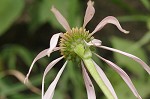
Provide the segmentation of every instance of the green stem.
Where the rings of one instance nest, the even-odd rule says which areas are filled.
[[[99,75],[97,71],[91,58],[87,59],[83,59],[84,63],[86,67],[90,73],[91,75],[94,79],[105,95],[108,99],[114,99],[113,95],[112,94],[103,81]]]
[[[81,57],[86,67],[90,73],[91,75],[94,79],[105,95],[108,99],[115,99],[110,91],[105,84],[102,79],[99,75],[94,65],[92,58],[92,54],[89,48],[88,47],[84,47],[84,45],[80,44],[79,45],[78,44],[74,50],[75,53],[80,57]]]

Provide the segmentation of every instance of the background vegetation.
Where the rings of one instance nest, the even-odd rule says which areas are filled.
[[[50,58],[45,57],[36,63],[31,74],[30,79],[31,83],[35,86],[29,85],[25,86],[22,82],[24,78],[24,75],[26,75],[34,57],[42,50],[49,47],[49,41],[52,35],[61,31],[65,31],[57,21],[54,16],[50,11],[51,6],[55,5],[66,18],[70,22],[71,27],[80,26],[82,25],[84,13],[85,12],[87,0],[21,0],[0,0],[0,99],[40,99],[41,83],[43,72],[48,63],[55,58],[60,56],[58,53],[54,53]],[[88,25],[87,27],[91,32],[97,24],[105,17],[109,15],[112,15],[118,18],[122,25],[124,29],[129,30],[130,34],[126,35],[117,30],[115,26],[111,25],[108,25],[101,31],[95,34],[95,36],[103,41],[103,45],[109,46],[118,49],[128,52],[135,55],[139,57],[143,60],[150,66],[150,0],[95,0],[95,5],[96,13],[94,17]],[[54,94],[54,99],[86,99],[86,92],[82,78],[81,71],[77,66],[72,63],[69,63],[60,80],[57,86],[55,96]],[[136,63],[130,59],[118,54],[103,50],[97,50],[98,53],[104,57],[114,62],[124,69],[128,73],[135,85],[141,96],[145,99],[150,99],[150,82],[149,75]],[[104,63],[96,59],[99,64],[106,74],[114,87],[119,99],[135,99],[132,93],[124,82],[118,74],[117,74]],[[63,61],[58,64],[52,70],[46,78],[46,88],[54,78],[58,71],[62,65]],[[94,83],[97,95],[97,99],[105,99],[105,97],[97,85]]]

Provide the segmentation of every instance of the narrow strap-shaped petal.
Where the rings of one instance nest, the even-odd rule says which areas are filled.
[[[150,74],[150,67],[144,62],[139,58],[133,55],[119,50],[112,48],[104,46],[96,46],[107,50],[108,50],[116,52],[131,58],[132,59],[137,62]]]
[[[96,99],[96,95],[95,92],[94,87],[90,78],[84,66],[83,62],[81,62],[82,68],[82,72],[84,80],[84,81],[86,88],[88,96],[88,99]]]
[[[89,0],[87,4],[88,5],[86,11],[84,18],[84,20],[83,27],[84,29],[87,24],[92,18],[94,16],[95,10],[93,6],[94,2],[93,2],[90,0]]]
[[[44,72],[42,80],[42,99],[43,99],[44,93],[44,83],[45,77],[47,74],[55,64],[59,62],[60,60],[64,58],[63,56],[54,60],[50,63],[49,63]]]
[[[68,61],[65,62],[65,63],[58,73],[54,80],[50,85],[44,95],[43,99],[52,99],[54,92],[56,86],[61,75],[64,69],[65,68]]]
[[[59,33],[55,34],[51,37],[50,42],[50,47],[48,51],[47,50],[47,55],[50,56],[50,54],[56,46],[58,42],[59,36],[63,33]]]
[[[47,55],[47,53],[49,49],[44,49],[46,50],[41,51],[35,58],[32,63],[28,72],[24,81],[24,83],[28,82],[28,78],[33,67],[36,61]],[[57,47],[56,48],[55,47],[51,53],[54,51],[56,51],[60,49],[61,48]]]
[[[125,71],[124,71],[118,66],[112,62],[104,58],[103,58],[100,56],[96,54],[95,55],[97,56],[102,60],[105,62],[113,69],[119,74],[128,86],[136,97],[139,99],[142,99],[138,93],[131,80],[128,75],[127,75]]]
[[[101,68],[93,61],[93,62],[95,66],[97,71],[98,71],[99,75],[105,83],[108,88],[113,95],[115,99],[119,99],[118,98],[114,90],[114,89],[111,84],[107,77]]]
[[[54,14],[59,23],[63,26],[66,31],[70,31],[71,29],[67,21],[57,9],[53,6],[52,6],[51,10]]]
[[[28,78],[32,69],[35,62],[41,58],[47,55],[47,53],[48,49],[44,49],[46,50],[41,51],[35,58],[32,63],[28,72],[24,81],[24,83],[28,82]]]
[[[124,33],[129,33],[129,31],[124,30],[121,26],[119,22],[116,18],[112,16],[107,16],[109,17],[104,18],[96,27],[92,33],[89,35],[92,35],[103,28],[106,24],[110,23],[116,25],[119,30]]]

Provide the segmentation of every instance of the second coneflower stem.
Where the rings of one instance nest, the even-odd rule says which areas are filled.
[[[92,58],[92,54],[89,48],[84,46],[85,45],[79,44],[79,46],[78,44],[74,50],[74,52],[78,55],[80,56],[78,57],[81,57],[87,69],[93,78],[101,89],[105,95],[108,99],[115,99],[110,91],[105,84],[102,79],[99,75],[94,65]]]

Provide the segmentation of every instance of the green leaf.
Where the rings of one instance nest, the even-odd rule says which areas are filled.
[[[75,98],[73,99],[81,99],[79,98],[85,99],[85,95],[86,97],[84,87],[83,83],[84,84],[81,71],[80,72],[80,68],[78,68],[79,64],[77,63],[75,63],[71,61],[69,61],[67,65],[67,72],[66,70],[65,74],[66,72],[69,77],[69,81],[70,79],[73,85],[74,86],[70,89],[72,90],[73,87],[73,98],[74,96]]]
[[[150,33],[150,16],[149,19],[147,21],[147,26],[149,30]]]
[[[0,0],[0,37],[13,23],[20,15],[24,7],[24,0]]]
[[[51,0],[50,5],[51,3],[51,5],[48,10],[51,9],[52,5],[56,7],[62,14],[66,19],[71,26],[71,27],[74,26],[81,25],[81,21],[82,23],[80,16],[81,16],[79,11],[81,10],[79,1],[77,0],[65,0],[62,2],[59,1],[61,0]],[[62,27],[58,22],[52,12],[49,14],[50,19],[49,17],[49,20],[52,24],[53,25],[57,27],[61,27],[60,26]],[[45,0],[47,1],[49,0]]]
[[[111,40],[113,47],[114,48],[127,52],[136,56],[140,58],[144,61],[146,62],[146,55],[142,48],[140,48],[136,49],[136,50],[131,47],[135,44],[135,43],[131,41],[115,37],[114,36]],[[139,76],[140,77],[142,77],[144,73],[144,69],[137,63],[130,58],[127,57],[119,54],[118,53],[114,53],[115,58],[117,62],[119,65],[120,66],[124,68],[126,68],[131,72]]]
[[[138,41],[136,42],[134,46],[136,47],[136,45],[138,49],[139,48],[146,44],[148,44],[150,41],[150,31],[146,32],[144,36]]]
[[[138,12],[134,9],[133,8],[133,7],[128,4],[123,0],[111,0],[109,1],[115,4],[121,8],[122,9],[130,13],[135,13]]]
[[[16,57],[14,53],[10,53],[8,60],[8,65],[9,69],[16,69]]]
[[[150,91],[150,87],[149,89],[150,82],[141,81],[136,79],[132,79],[133,83],[141,97],[143,98],[141,99],[147,99],[148,95],[149,97]],[[125,83],[121,81],[120,84],[119,83],[116,87],[115,85],[116,92],[118,96],[119,99],[135,99],[135,97],[128,87]]]
[[[2,58],[0,55],[0,70],[1,72],[4,68],[4,66]],[[1,54],[1,53],[0,52],[0,54]]]
[[[29,50],[24,47],[18,45],[14,45],[12,44],[7,46],[6,47],[5,45],[1,51],[2,55],[1,53],[1,58],[7,61],[5,62],[8,63],[9,68],[14,69],[16,66],[17,59],[16,61],[17,57],[18,55],[19,57],[20,58],[24,61],[26,65],[30,66],[32,61],[32,56]]]
[[[18,93],[20,94],[17,93],[15,94],[14,94],[8,98],[13,99],[28,99],[26,98],[31,99],[41,99],[41,96],[39,95],[34,94],[34,93],[30,95],[31,94],[26,94]]]
[[[140,0],[147,9],[150,10],[150,1],[148,0]]]
[[[119,21],[123,22],[127,22],[132,21],[130,22],[134,21],[138,21],[147,22],[148,18],[149,20],[149,15],[125,15],[127,16],[122,16],[118,17]]]
[[[11,95],[19,93],[22,91],[26,90],[26,89],[30,90],[26,87],[28,86],[26,86],[22,83],[19,81],[18,81],[15,83],[10,84],[10,82],[3,80],[5,79],[0,78],[1,79],[0,82],[0,86],[1,84],[3,85],[1,86],[0,87],[1,90],[2,88],[1,94],[3,95],[7,95],[5,96],[10,95]],[[41,77],[42,79],[41,74],[39,74],[35,76],[30,78],[31,83],[34,85],[40,85],[41,83]]]
[[[20,59],[21,57],[22,59],[26,64],[26,65],[30,66],[32,61],[32,56],[30,51],[24,47],[23,46],[15,45],[14,46],[14,50],[17,55],[19,55]]]
[[[64,29],[63,28],[59,23],[52,12],[50,10],[52,6],[55,6],[61,13],[66,19],[71,26],[76,26],[81,25],[81,19],[80,15],[81,17],[79,10],[80,12],[79,8],[80,10],[80,5],[78,0],[65,0],[62,2],[59,1],[61,0],[42,0],[44,1],[39,1],[35,2],[35,3],[30,10],[31,12],[32,21],[30,25],[31,30],[34,30],[35,29],[42,24],[48,22],[54,26],[56,28]]]

